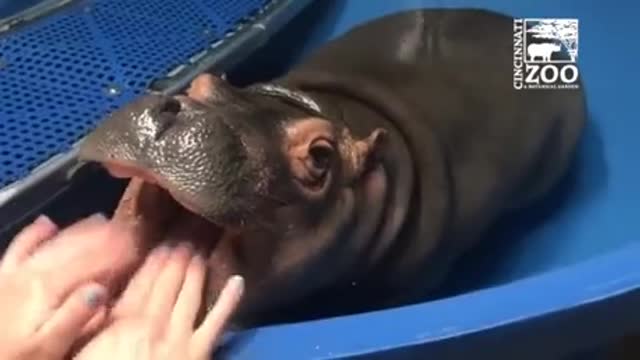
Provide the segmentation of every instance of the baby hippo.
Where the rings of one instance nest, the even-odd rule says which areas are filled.
[[[268,82],[239,88],[212,74],[199,74],[184,95],[146,94],[111,115],[84,141],[79,154],[83,160],[101,163],[113,176],[132,179],[114,216],[128,222],[136,235],[130,246],[140,249],[167,238],[187,240],[207,255],[209,271],[207,301],[211,305],[229,275],[240,274],[246,278],[246,292],[235,318],[239,325],[253,325],[362,311],[414,302],[443,280],[457,258],[480,241],[489,226],[510,210],[528,206],[548,192],[567,171],[585,124],[585,99],[581,89],[521,90],[513,89],[513,19],[505,15],[478,9],[431,9],[400,12],[365,23],[322,46],[287,73]],[[145,252],[132,250],[142,262]]]

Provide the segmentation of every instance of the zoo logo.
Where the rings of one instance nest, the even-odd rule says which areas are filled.
[[[514,26],[513,85],[515,89],[577,89],[579,85],[579,71],[576,65],[578,53],[578,19],[514,19]]]

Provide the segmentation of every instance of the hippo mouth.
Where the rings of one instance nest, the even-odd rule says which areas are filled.
[[[207,260],[208,270],[207,284],[203,295],[205,299],[203,306],[209,307],[214,302],[227,279],[237,272],[233,262],[236,243],[240,236],[239,232],[230,227],[217,224],[197,214],[190,205],[181,200],[168,187],[163,185],[159,178],[136,167],[109,163],[102,164],[113,177],[130,179],[129,184],[121,198],[113,216],[113,221],[124,223],[133,236],[131,246],[136,248],[132,252],[139,255],[131,272],[125,275],[119,285],[120,289],[144,261],[149,251],[162,243],[170,246],[185,243],[191,245],[194,251]]]

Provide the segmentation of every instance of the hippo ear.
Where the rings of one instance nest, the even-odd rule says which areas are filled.
[[[364,139],[358,141],[357,145],[362,153],[362,155],[365,160],[365,166],[368,167],[373,165],[379,161],[379,157],[386,141],[387,137],[387,131],[382,128],[377,128],[372,131],[370,135]]]
[[[221,77],[207,73],[202,73],[193,79],[187,92],[188,96],[193,99],[205,103],[214,101],[218,92],[220,87],[225,80]]]
[[[379,160],[387,138],[387,131],[382,128],[375,128],[367,137],[357,140],[347,141],[347,147],[346,151],[351,152],[354,156],[345,156],[346,159],[349,159],[347,166],[347,177],[353,179],[359,176],[368,170],[376,166]],[[349,141],[352,146],[348,146]]]

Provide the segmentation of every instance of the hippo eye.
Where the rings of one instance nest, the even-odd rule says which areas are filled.
[[[330,166],[333,156],[333,148],[331,144],[326,140],[322,139],[323,140],[318,140],[311,144],[309,148],[309,159],[308,166],[312,176],[317,177],[322,177],[326,172]]]

